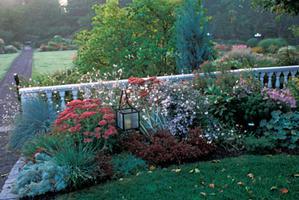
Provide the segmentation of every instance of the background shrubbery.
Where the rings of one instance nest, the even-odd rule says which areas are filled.
[[[54,51],[69,50],[73,50],[77,49],[77,46],[74,44],[73,43],[71,39],[66,39],[58,35],[56,35],[46,44],[41,44],[39,50],[40,51]]]

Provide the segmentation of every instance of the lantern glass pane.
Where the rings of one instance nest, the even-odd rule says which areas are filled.
[[[118,111],[117,112],[117,124],[118,128],[123,129],[124,129],[123,124],[123,115],[120,110]]]
[[[132,129],[132,121],[131,114],[125,114],[124,117],[124,122],[125,128],[124,126],[125,130]]]
[[[138,112],[133,113],[131,114],[132,122],[132,128],[135,129],[139,128],[139,116]]]

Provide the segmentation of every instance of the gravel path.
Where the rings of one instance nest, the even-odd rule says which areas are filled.
[[[17,160],[18,160],[19,156],[18,154],[7,149],[7,145],[9,137],[8,131],[5,131],[3,127],[8,125],[5,119],[10,115],[7,114],[12,114],[16,113],[16,106],[18,103],[15,91],[9,89],[14,81],[13,73],[17,73],[24,78],[30,78],[32,71],[32,57],[33,53],[32,49],[27,47],[21,53],[13,62],[10,69],[5,76],[0,82],[0,115],[1,119],[0,124],[0,192],[3,185],[11,169]]]

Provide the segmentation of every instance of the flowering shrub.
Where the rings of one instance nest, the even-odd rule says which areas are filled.
[[[134,134],[125,139],[123,143],[124,147],[130,152],[143,159],[147,161],[151,164],[162,166],[167,166],[171,164],[178,164],[186,162],[194,161],[205,158],[214,151],[214,145],[208,144],[201,134],[202,134],[201,130],[197,129],[197,130],[190,131],[189,137],[184,140],[179,140],[174,136],[170,134],[168,130],[160,131],[152,136],[148,140],[143,136],[137,133]]]
[[[169,81],[161,81],[154,77],[144,80],[145,79],[131,77],[129,80],[129,92],[130,97],[129,98],[133,105],[140,109],[143,120],[150,120],[148,114],[152,109],[156,110],[160,110],[162,116],[158,117],[160,118],[165,117],[168,122],[168,127],[167,128],[171,133],[173,135],[178,135],[182,137],[186,136],[189,130],[189,126],[193,124],[193,120],[195,119],[195,114],[194,109],[196,105],[195,97],[200,94],[198,91],[191,89],[193,85],[187,82],[174,83]]]
[[[95,141],[100,141],[104,139],[104,141],[108,139],[112,136],[117,134],[117,131],[114,125],[115,123],[115,115],[111,107],[103,106],[99,99],[89,99],[85,100],[74,100],[67,104],[67,108],[62,112],[59,115],[55,123],[55,130],[62,134],[64,133],[74,135],[79,134],[83,139],[85,143],[89,143]]]
[[[284,103],[292,108],[296,108],[296,101],[294,97],[292,95],[289,89],[281,89],[283,90],[278,89],[274,89],[264,88],[262,91],[263,95],[266,96],[275,101]]]

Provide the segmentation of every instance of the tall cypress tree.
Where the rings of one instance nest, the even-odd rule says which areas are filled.
[[[179,9],[175,26],[176,26],[176,37],[177,59],[176,58],[177,65],[177,69],[179,73],[190,73],[194,69],[198,68],[203,62],[209,58],[212,52],[210,40],[207,31],[207,19],[205,15],[201,0],[186,0],[183,4],[181,8]]]

